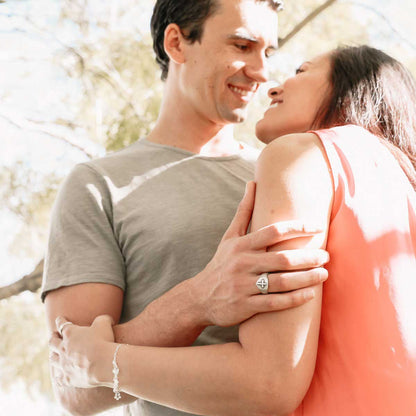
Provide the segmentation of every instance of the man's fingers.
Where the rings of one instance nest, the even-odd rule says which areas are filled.
[[[268,275],[269,283],[268,291],[271,293],[286,292],[317,285],[326,281],[328,277],[328,271],[324,268],[316,268],[311,270],[287,273],[272,273]]]
[[[325,268],[319,267],[311,270],[290,272],[278,273],[268,273],[268,290],[269,294],[276,293],[282,293],[310,287],[320,284],[327,280],[328,276],[328,272]],[[259,276],[256,275],[249,283],[251,291],[250,295],[255,295],[260,294],[260,290],[257,288],[256,283]]]
[[[322,232],[322,228],[320,227],[297,220],[292,220],[290,221],[285,221],[272,224],[262,228],[244,237],[247,241],[250,249],[256,250],[265,249],[268,247],[283,241],[299,237],[310,236]]]
[[[276,271],[304,270],[319,267],[329,262],[329,254],[325,250],[319,249],[294,249],[292,250],[284,250],[277,252],[278,254],[279,269]]]
[[[325,251],[321,249],[293,249],[289,250],[285,250],[268,252],[256,253],[245,256],[244,269],[259,275],[264,272],[274,273],[272,272],[297,271],[302,271],[323,266],[325,264],[329,261],[329,254]]]
[[[222,240],[225,240],[234,237],[242,236],[246,234],[248,227],[250,223],[254,206],[255,196],[255,190],[256,186],[255,182],[251,181],[247,183],[245,193],[237,209],[237,211],[232,221],[224,235]]]
[[[315,297],[315,292],[314,287],[310,288],[299,289],[295,291],[284,293],[263,295],[253,296],[250,299],[253,309],[258,313],[277,311],[285,310],[291,308],[299,306],[309,301]]]

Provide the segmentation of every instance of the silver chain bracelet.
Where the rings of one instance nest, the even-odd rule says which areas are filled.
[[[114,354],[112,363],[113,367],[112,369],[113,375],[113,387],[114,399],[116,400],[120,400],[121,396],[119,382],[118,376],[119,372],[119,368],[117,364],[117,355],[119,350],[122,345],[123,344],[119,344],[116,348]]]

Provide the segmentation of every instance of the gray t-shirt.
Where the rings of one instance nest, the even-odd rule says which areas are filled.
[[[140,314],[148,304],[182,281],[195,275],[203,269],[213,256],[224,232],[232,219],[245,188],[245,183],[253,178],[254,163],[258,153],[255,149],[244,150],[238,155],[226,157],[204,157],[179,149],[153,143],[143,139],[123,150],[101,159],[76,166],[61,187],[53,210],[42,292],[43,299],[48,291],[77,283],[96,282],[112,284],[121,287],[125,292],[121,322],[125,322]],[[200,345],[237,341],[237,328],[208,327],[195,342]],[[179,415],[184,413],[141,400],[139,400],[126,409],[127,414],[156,416]]]

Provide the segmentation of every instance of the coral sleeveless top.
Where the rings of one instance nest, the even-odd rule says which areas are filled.
[[[406,176],[390,152],[380,143],[378,138],[362,128],[350,125],[314,132],[320,139],[325,149],[329,161],[334,187],[334,197],[329,229],[327,248],[331,259],[328,265],[329,279],[324,283],[321,325],[316,368],[310,387],[303,401],[293,415],[300,416],[416,416],[416,194]]]

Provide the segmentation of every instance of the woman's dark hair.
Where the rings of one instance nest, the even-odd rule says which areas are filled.
[[[338,125],[353,124],[363,127],[380,138],[382,143],[386,145],[396,158],[416,190],[416,83],[409,71],[399,62],[380,50],[367,46],[341,47],[333,51],[330,55],[332,68],[331,79],[331,93],[319,112],[316,119],[320,129]]]
[[[164,49],[164,33],[167,26],[172,23],[178,24],[187,40],[191,43],[201,40],[205,21],[219,10],[221,6],[221,1],[227,0],[157,0],[155,4],[151,21],[151,32],[153,40],[153,46],[156,56],[156,60],[162,70],[161,79],[166,80],[168,72],[169,62],[169,58]],[[279,10],[283,7],[283,2],[278,0],[255,0],[258,1],[267,1],[273,10]]]

